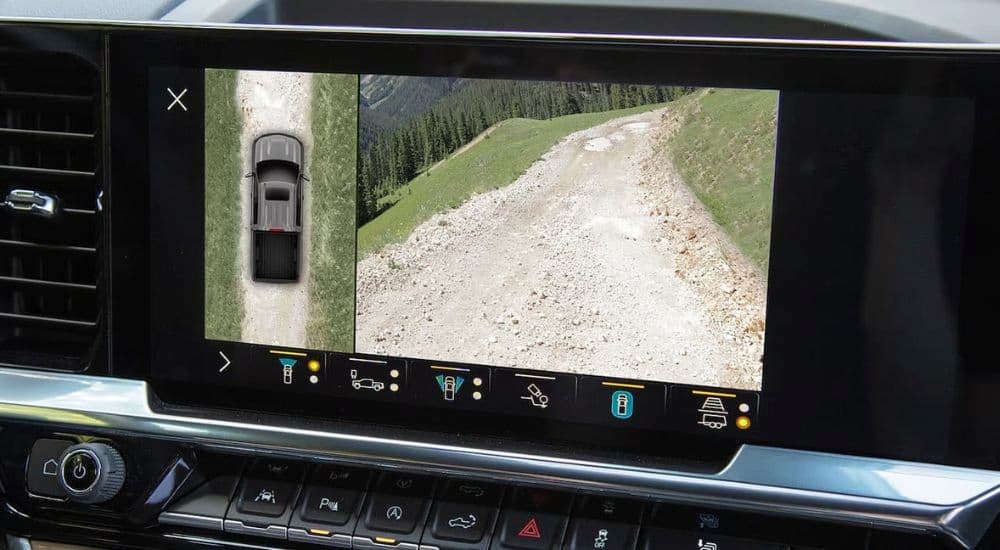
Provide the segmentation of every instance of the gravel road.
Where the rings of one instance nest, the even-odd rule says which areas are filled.
[[[243,130],[241,138],[242,161],[244,169],[238,184],[240,189],[242,221],[239,247],[240,281],[243,291],[245,315],[242,326],[242,341],[257,344],[305,347],[307,318],[309,307],[309,247],[311,240],[311,196],[308,183],[304,189],[303,212],[303,234],[300,241],[301,251],[299,281],[295,283],[263,283],[253,281],[250,230],[252,213],[250,180],[242,176],[252,170],[251,151],[253,140],[265,133],[280,132],[297,136],[303,143],[307,169],[313,142],[311,115],[312,78],[311,74],[267,71],[240,71],[237,82],[237,99],[243,115]]]
[[[404,243],[389,246],[359,262],[356,347],[361,352],[435,358],[505,366],[750,389],[760,389],[764,320],[765,280],[740,253],[679,178],[664,149],[680,121],[668,108],[614,120],[567,136],[511,185],[476,196],[454,210],[438,214],[419,226]]]

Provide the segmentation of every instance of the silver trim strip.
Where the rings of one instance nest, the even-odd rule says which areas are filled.
[[[366,537],[354,536],[352,542],[352,547],[356,549],[371,550],[395,549],[398,550],[419,550],[419,545],[411,542],[397,542],[393,544],[389,544],[381,543]]]
[[[821,48],[864,49],[890,52],[914,50],[968,52],[1000,52],[1000,43],[942,42],[897,42],[866,40],[837,40],[704,36],[522,31],[381,27],[223,23],[213,22],[108,20],[88,18],[76,18],[0,16],[0,24],[60,25],[112,29],[139,29],[241,31],[306,34],[348,35],[384,37],[431,37],[514,40],[603,42],[717,46],[760,46],[782,48]]]
[[[268,525],[261,527],[252,526],[238,520],[225,519],[223,524],[225,532],[255,536],[260,536],[278,539],[287,540],[287,527],[282,525]]]
[[[167,511],[159,513],[158,519],[159,523],[169,525],[197,528],[219,531],[223,531],[224,527],[223,518]]]
[[[0,420],[51,424],[86,431],[112,430],[183,441],[215,449],[276,453],[312,459],[371,464],[383,468],[407,468],[429,473],[530,483],[698,505],[781,514],[799,518],[940,534],[969,549],[979,542],[1000,509],[1000,472],[747,445],[743,446],[725,469],[716,474],[693,473],[628,463],[567,458],[310,429],[278,424],[252,424],[152,412],[149,405],[149,389],[143,381],[0,368]]]
[[[294,542],[300,542],[340,548],[352,548],[352,535],[338,533],[334,533],[328,536],[314,535],[304,529],[289,527],[287,530],[288,540]]]

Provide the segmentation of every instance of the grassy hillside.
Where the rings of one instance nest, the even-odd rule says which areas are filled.
[[[241,328],[244,315],[238,265],[238,251],[240,223],[240,194],[239,185],[243,182],[240,155],[240,141],[242,122],[236,101],[236,71],[209,69],[205,74],[205,231],[205,338],[238,341],[241,337]],[[212,208],[211,205],[227,205],[223,208]]]
[[[358,80],[356,76],[347,75],[315,74],[313,82],[312,118],[314,142],[309,169],[311,181],[306,184],[312,198],[311,220],[312,238],[310,253],[310,311],[307,332],[308,345],[313,348],[347,352],[353,351],[355,290],[355,248]]]
[[[568,134],[597,125],[614,118],[647,111],[663,105],[658,104],[610,111],[569,115],[548,120],[512,119],[500,123],[488,137],[463,152],[444,161],[428,172],[418,176],[395,192],[398,201],[379,216],[361,227],[358,232],[358,257],[362,258],[388,244],[405,240],[413,229],[436,213],[459,206],[475,193],[485,192],[512,183],[548,150]]]
[[[712,89],[702,96],[690,96],[679,101],[678,105],[687,110],[685,121],[669,144],[673,161],[685,181],[735,243],[765,274],[768,260],[778,92],[770,91]]]

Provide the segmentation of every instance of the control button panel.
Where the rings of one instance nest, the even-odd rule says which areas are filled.
[[[160,516],[160,522],[180,527],[212,530],[336,548],[415,550],[623,550],[685,548],[696,550],[789,550],[788,544],[758,539],[771,535],[798,544],[794,548],[817,547],[832,538],[829,530],[817,525],[795,531],[784,520],[755,515],[665,504],[650,505],[631,500],[520,487],[508,487],[471,479],[440,479],[403,472],[379,472],[339,465],[307,465],[273,460],[257,460],[240,475],[215,476],[176,500]]]
[[[38,439],[33,445],[29,457],[26,472],[26,482],[28,491],[35,496],[60,499],[65,499],[67,495],[66,491],[61,487],[58,481],[60,466],[60,458],[65,449],[72,445],[70,441],[58,439]]]

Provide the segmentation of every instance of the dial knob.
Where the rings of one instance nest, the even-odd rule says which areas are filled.
[[[76,502],[92,504],[105,502],[116,496],[124,483],[125,475],[125,462],[119,453],[111,446],[101,443],[83,443],[68,447],[61,455],[58,476],[58,483],[67,493],[70,499]]]

